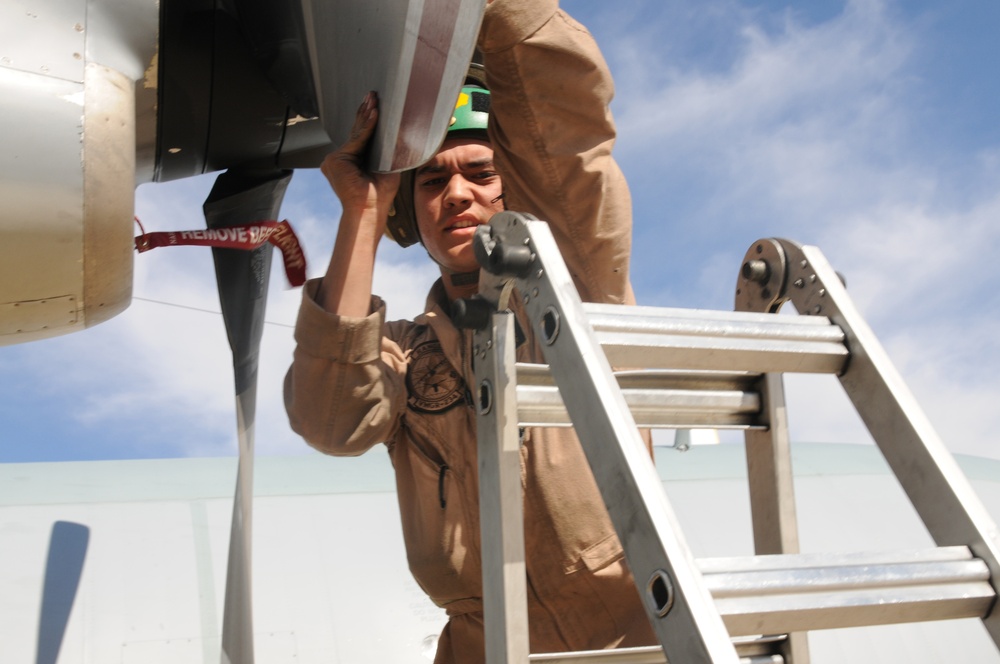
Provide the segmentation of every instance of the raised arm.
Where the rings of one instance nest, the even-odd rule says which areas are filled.
[[[327,156],[320,167],[340,201],[343,209],[334,248],[328,268],[317,293],[317,303],[328,312],[346,316],[363,317],[371,313],[372,280],[377,246],[384,231],[389,210],[399,184],[399,174],[377,174],[366,171],[364,167],[364,152],[378,119],[378,101],[375,93],[369,93],[357,111],[356,118],[348,141],[336,151]]]
[[[632,223],[630,194],[623,175],[611,155],[616,131],[609,108],[613,93],[613,80],[597,45],[585,28],[559,9],[556,0],[496,0],[488,5],[479,39],[492,96],[491,137],[509,209],[530,212],[549,223],[584,300],[615,303],[634,302],[628,278]]]
[[[295,332],[296,346],[293,362],[285,378],[285,404],[292,428],[311,445],[329,454],[358,455],[388,436],[405,401],[405,359],[397,345],[383,337],[384,307],[371,293],[376,248],[384,230],[389,208],[398,186],[399,175],[371,174],[364,169],[363,155],[378,118],[377,98],[369,93],[359,108],[348,142],[326,158],[321,168],[340,200],[343,210],[332,256],[325,277],[306,283]]]

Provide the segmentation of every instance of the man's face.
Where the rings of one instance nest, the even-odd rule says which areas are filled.
[[[472,240],[477,226],[485,223],[497,212],[502,211],[503,205],[498,198],[502,192],[501,182],[493,163],[493,151],[488,142],[469,138],[454,138],[446,140],[437,154],[426,164],[416,170],[414,182],[414,198],[416,217],[423,245],[431,256],[445,269],[454,273],[472,272],[479,269],[472,247]]]

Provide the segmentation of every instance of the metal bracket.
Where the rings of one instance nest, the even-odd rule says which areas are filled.
[[[830,315],[833,303],[827,299],[827,288],[806,256],[803,246],[790,240],[772,238],[756,241],[747,251],[737,280],[735,310],[772,313],[776,313],[785,302],[792,301],[798,312],[805,315]],[[843,276],[836,273],[841,285],[846,285]]]

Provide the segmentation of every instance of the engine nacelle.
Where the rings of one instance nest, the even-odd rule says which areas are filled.
[[[156,52],[157,6],[153,0],[142,3],[4,3],[0,8],[0,87],[4,92],[0,112],[4,148],[0,153],[0,311],[0,344],[47,337],[100,323],[125,309],[131,298],[133,261],[132,229],[136,165],[136,90]],[[147,39],[135,33],[146,29]],[[131,33],[124,41],[119,35]]]
[[[406,0],[64,0],[43,3],[0,1],[0,269],[0,345],[64,334],[105,321],[128,307],[132,289],[135,186],[144,182],[165,181],[233,167],[254,174],[319,165],[324,155],[347,137],[357,105],[370,89],[380,92],[382,114],[369,157],[376,171],[414,168],[432,155],[440,144],[472,53],[486,0]]]

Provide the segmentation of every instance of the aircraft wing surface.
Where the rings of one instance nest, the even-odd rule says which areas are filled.
[[[35,656],[40,643],[62,643],[59,663],[110,662],[157,664],[219,661],[231,484],[235,458],[20,464],[0,464],[0,590],[0,636],[5,662],[48,662]],[[254,540],[255,648],[261,662],[385,662],[419,664],[432,661],[437,635],[447,618],[429,602],[409,575],[400,527],[391,465],[385,452],[374,450],[356,459],[309,456],[257,460]],[[931,546],[931,539],[874,446],[797,444],[793,447],[801,543],[804,552],[918,549]],[[658,447],[658,469],[696,557],[751,555],[752,541],[743,446],[727,444],[681,452]],[[1000,657],[979,619],[819,631],[809,634],[813,664],[1000,662]],[[1000,516],[1000,461],[957,457],[993,517]]]

